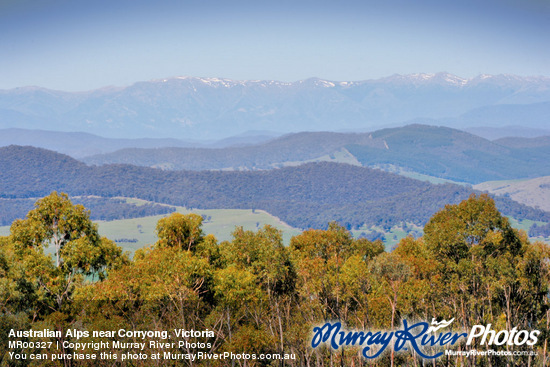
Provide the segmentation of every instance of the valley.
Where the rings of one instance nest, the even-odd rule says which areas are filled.
[[[154,242],[154,231],[139,228],[152,229],[158,219],[174,211],[198,213],[212,220],[204,222],[209,232],[227,240],[236,224],[252,229],[267,223],[293,234],[309,228],[326,228],[329,222],[337,221],[356,236],[383,240],[389,250],[405,235],[420,236],[428,218],[445,204],[456,204],[473,193],[490,192],[501,211],[533,235],[550,237],[547,179],[550,175],[550,130],[545,122],[550,115],[550,82],[549,78],[500,75],[461,78],[447,73],[398,75],[376,80],[337,82],[314,78],[290,83],[271,81],[238,81],[230,79],[179,77],[136,83],[130,86],[75,93],[34,88],[0,91],[0,225],[7,225],[30,210],[35,200],[54,191],[67,192],[74,202],[91,210],[93,220],[129,250]]]
[[[359,237],[382,239],[389,250],[405,235],[421,236],[421,227],[440,207],[465,200],[470,194],[488,190],[486,186],[473,187],[466,184],[457,185],[448,180],[411,171],[406,172],[416,179],[355,164],[337,163],[343,158],[349,161],[351,156],[342,151],[326,155],[331,161],[287,162],[282,167],[265,170],[229,170],[177,171],[123,164],[89,166],[65,155],[37,148],[10,146],[0,149],[0,184],[3,188],[1,202],[5,225],[17,218],[21,218],[32,206],[32,199],[48,194],[52,191],[67,192],[77,203],[81,202],[92,211],[92,219],[101,221],[100,228],[104,228],[111,238],[118,239],[122,247],[131,250],[154,242],[154,223],[165,214],[175,211],[192,211],[211,219],[204,224],[210,227],[209,232],[228,240],[234,227],[258,228],[267,223],[284,230],[286,238],[307,228],[326,228],[329,222],[336,221]],[[518,202],[509,197],[496,195],[495,200],[500,211],[518,222],[538,226],[536,236],[550,237],[544,228],[550,221],[550,213]],[[431,130],[463,134],[452,130],[415,125],[401,129],[410,138],[415,138],[410,129]],[[149,228],[145,235],[139,232],[138,226]],[[303,152],[309,149],[307,145],[302,145]],[[108,213],[109,217],[102,217],[99,213]],[[248,217],[243,213],[253,213],[252,218]],[[423,146],[415,139],[415,146]],[[9,175],[17,169],[18,175]]]

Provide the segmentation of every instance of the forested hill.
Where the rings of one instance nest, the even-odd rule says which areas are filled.
[[[324,228],[329,221],[335,220],[349,228],[374,225],[390,226],[404,221],[423,225],[430,216],[446,204],[458,202],[468,197],[472,190],[462,186],[448,184],[434,185],[378,170],[344,164],[328,163],[315,163],[266,171],[229,172],[215,171],[165,171],[158,169],[125,165],[88,166],[67,156],[42,149],[29,147],[9,146],[0,149],[0,179],[1,197],[8,198],[41,197],[55,190],[65,192],[72,196],[81,195],[95,195],[105,197],[124,196],[195,208],[222,208],[263,209],[298,228]],[[498,204],[504,214],[512,214],[518,218],[540,219],[550,223],[550,214],[515,203],[508,199],[502,199]]]
[[[283,165],[289,162],[296,162],[316,159],[325,155],[332,154],[350,144],[374,144],[374,146],[383,146],[382,141],[373,142],[368,133],[304,132],[289,134],[261,144],[241,147],[229,147],[216,149],[168,147],[154,149],[128,148],[109,153],[96,155],[82,158],[85,163],[98,165],[116,163],[124,163],[142,166],[156,167],[173,170],[211,170],[228,169],[241,170],[268,169]]]
[[[370,133],[352,133],[306,132],[287,135],[259,145],[235,148],[215,149],[175,148],[149,149],[125,149],[112,153],[84,158],[84,162],[92,164],[127,163],[137,165],[177,170],[182,169],[200,170],[223,169],[264,169],[311,160],[336,160],[371,166],[384,166],[451,180],[475,184],[486,181],[525,178],[532,178],[550,175],[550,142],[548,138],[518,139],[521,143],[515,143],[508,138],[493,142],[475,135],[455,129],[417,124],[402,127],[380,130]]]

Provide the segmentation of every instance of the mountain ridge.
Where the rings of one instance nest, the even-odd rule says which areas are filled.
[[[38,148],[14,146],[0,148],[0,185],[3,189],[0,196],[6,199],[16,199],[45,196],[52,191],[65,192],[72,196],[129,197],[165,204],[205,209],[262,209],[296,228],[324,228],[331,221],[335,220],[351,229],[375,226],[387,228],[406,222],[421,225],[434,213],[446,204],[458,203],[474,192],[471,188],[452,184],[435,185],[375,169],[327,162],[306,164],[301,166],[262,171],[229,172],[219,171],[165,171],[152,168],[118,164],[102,166],[88,166],[68,156]],[[504,213],[515,213],[519,218],[550,222],[550,213],[524,206],[506,198],[496,198]]]
[[[511,82],[520,85],[526,82],[531,83],[541,83],[545,84],[550,81],[550,77],[542,75],[537,75],[523,76],[512,74],[480,74],[474,77],[466,78],[446,72],[439,72],[437,73],[426,73],[394,74],[384,77],[357,80],[339,81],[315,77],[311,77],[292,81],[288,81],[265,79],[235,79],[220,77],[201,77],[186,75],[174,76],[133,82],[127,85],[119,86],[105,86],[88,90],[74,91],[67,91],[58,89],[54,89],[33,85],[4,89],[0,89],[0,93],[5,92],[14,92],[18,93],[33,92],[45,92],[66,95],[84,95],[92,93],[97,93],[115,91],[119,91],[137,85],[147,83],[164,83],[175,80],[182,80],[207,84],[217,83],[227,87],[233,85],[244,85],[249,83],[264,84],[290,85],[297,84],[301,85],[313,82],[318,82],[323,86],[329,87],[340,86],[348,86],[356,84],[360,84],[394,82],[410,82],[414,81],[425,82],[435,81],[439,83],[444,83],[463,86],[470,84],[478,84],[481,82],[491,81],[495,84],[507,84]]]
[[[47,130],[34,130],[14,128],[0,129],[0,147],[12,145],[31,146],[55,151],[78,159],[92,155],[109,153],[126,148],[151,148],[174,147],[205,148],[222,148],[236,146],[244,146],[261,143],[279,136],[275,133],[265,132],[253,132],[243,135],[232,136],[218,141],[206,141],[182,140],[171,138],[138,138],[134,139],[108,138],[85,132],[59,132]]]
[[[346,155],[364,166],[381,167],[388,165],[430,176],[462,182],[479,183],[483,181],[543,176],[550,174],[550,141],[543,137],[527,139],[507,139],[491,141],[464,131],[446,127],[417,124],[402,127],[382,129],[366,133],[305,132],[285,135],[257,145],[219,149],[171,148],[161,148],[152,150],[136,149],[125,149],[107,154],[82,158],[85,163],[98,165],[117,163],[124,163],[175,170],[187,169],[194,170],[246,170],[269,169],[307,161],[337,161],[336,155]]]
[[[457,127],[478,124],[481,115],[488,126],[495,124],[496,118],[502,116],[502,109],[493,107],[507,103],[506,115],[513,117],[509,124],[521,123],[526,126],[530,125],[529,115],[539,128],[541,116],[548,116],[550,108],[550,77],[487,76],[465,79],[446,73],[433,74],[417,74],[359,81],[337,82],[314,78],[293,82],[263,81],[238,81],[220,78],[175,77],[135,83],[125,87],[71,93],[40,88],[24,88],[0,91],[0,128],[18,128],[66,131],[80,131],[120,138],[157,137],[171,137],[181,139],[219,139],[251,130],[275,130],[285,132],[334,130],[335,125],[340,130],[358,130],[401,123],[416,118],[439,119],[441,124]]]

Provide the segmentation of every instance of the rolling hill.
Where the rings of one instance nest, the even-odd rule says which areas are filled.
[[[249,170],[268,169],[308,161],[337,161],[345,158],[347,162],[355,162],[364,166],[378,167],[397,172],[401,170],[471,184],[492,180],[528,178],[550,175],[550,145],[548,137],[513,139],[503,139],[491,141],[469,133],[451,128],[416,124],[398,128],[384,129],[369,133],[346,133],[308,132],[286,135],[264,143],[251,146],[219,149],[171,148],[147,149],[125,149],[111,153],[82,158],[85,163],[97,165],[120,163],[176,170]]]
[[[376,225],[387,228],[399,223],[406,222],[421,225],[434,213],[446,204],[457,203],[471,195],[472,189],[462,186],[449,184],[435,185],[379,170],[350,165],[324,162],[264,171],[168,171],[152,168],[118,164],[101,166],[89,166],[65,155],[33,147],[8,146],[0,149],[0,177],[1,197],[11,199],[44,196],[55,190],[65,192],[72,196],[132,197],[166,204],[205,209],[262,209],[296,228],[324,228],[329,221],[336,220],[352,230]],[[519,219],[527,219],[550,222],[550,214],[516,203],[510,199],[502,198],[496,201],[504,214],[510,213]]]
[[[251,132],[238,136],[231,137],[218,141],[201,141],[183,140],[168,138],[153,138],[123,139],[107,138],[92,134],[79,132],[67,132],[13,128],[0,129],[0,147],[12,145],[31,146],[51,150],[68,155],[75,158],[80,158],[92,155],[110,153],[125,148],[139,148],[146,149],[166,147],[213,147],[220,148],[234,146],[243,146],[255,144],[270,140],[278,135],[268,132]]]
[[[384,149],[367,145],[357,145],[347,146],[348,150],[364,165],[391,165],[422,174],[473,184],[491,180],[497,180],[539,177],[550,174],[550,144],[542,145],[532,148],[517,147],[497,141],[493,142],[483,138],[458,130],[442,127],[430,127],[419,125],[411,125],[404,128],[385,129],[372,133],[373,139],[383,140],[386,144]],[[523,141],[532,141],[526,137]]]
[[[246,170],[269,169],[283,166],[290,163],[318,159],[323,156],[337,152],[349,144],[365,144],[370,141],[369,134],[351,134],[324,132],[302,132],[304,133],[289,134],[264,143],[250,146],[224,148],[220,149],[192,148],[122,149],[111,153],[86,157],[80,159],[87,164],[100,165],[116,163],[120,163],[174,170]]]

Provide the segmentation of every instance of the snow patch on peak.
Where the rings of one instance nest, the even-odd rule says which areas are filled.
[[[227,79],[223,79],[214,77],[209,77],[211,78],[198,78],[199,81],[206,84],[225,84],[231,81]]]
[[[462,78],[452,74],[446,73],[439,73],[441,74],[436,74],[436,77],[442,81],[452,85],[461,86],[462,86],[466,85],[469,81],[469,79]]]
[[[296,84],[301,85],[309,85],[327,88],[332,88],[338,85],[334,82],[329,81],[317,78],[307,78],[309,79],[301,80],[297,81]]]
[[[176,82],[181,82],[188,83],[190,88],[210,87],[213,88],[228,88],[253,86],[261,88],[274,87],[283,88],[300,86],[305,87],[330,88],[339,88],[346,89],[365,84],[394,83],[398,85],[403,85],[410,84],[418,87],[427,86],[431,84],[456,88],[460,88],[474,86],[480,83],[502,84],[505,85],[511,83],[517,85],[525,82],[547,84],[550,80],[548,77],[523,77],[512,75],[503,74],[497,75],[481,74],[472,78],[464,78],[445,72],[429,73],[395,74],[391,76],[378,79],[358,81],[331,81],[318,78],[312,78],[304,79],[292,82],[286,82],[274,80],[238,80],[216,77],[203,77],[181,76],[152,80],[151,82],[168,84]]]
[[[469,79],[464,78],[448,73],[443,72],[435,74],[431,73],[417,73],[404,75],[396,74],[388,78],[383,78],[378,81],[387,82],[412,83],[419,85],[430,83],[437,83],[447,85],[459,86],[460,87],[466,85],[469,81]]]
[[[335,83],[324,80],[318,80],[316,84],[325,87],[335,87]]]
[[[417,73],[409,75],[409,79],[418,80],[430,80],[434,78],[435,74],[425,73]],[[405,78],[407,77],[406,75]]]

